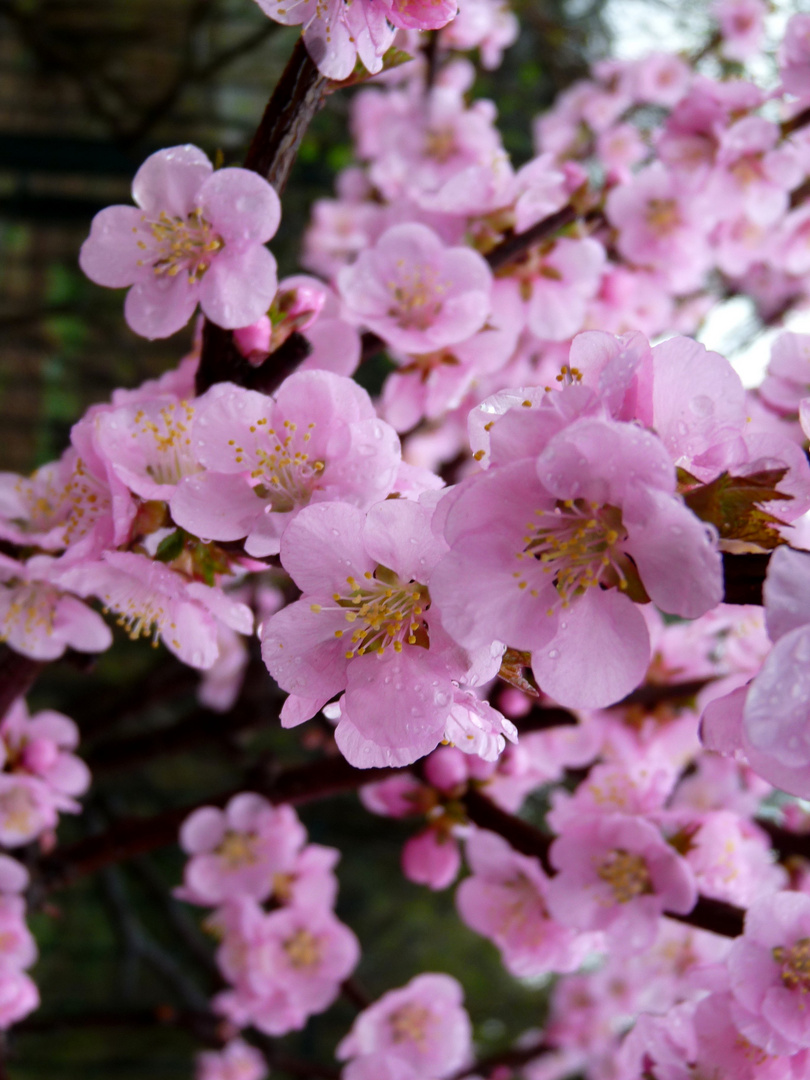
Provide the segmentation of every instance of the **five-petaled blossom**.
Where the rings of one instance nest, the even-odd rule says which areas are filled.
[[[187,323],[198,304],[213,323],[229,329],[251,325],[267,312],[277,288],[276,261],[264,245],[276,232],[280,219],[280,202],[273,188],[258,174],[238,167],[215,170],[206,155],[193,145],[163,149],[150,156],[137,171],[131,190],[137,207],[111,206],[97,214],[80,254],[80,267],[94,283],[114,288],[132,286],[125,301],[125,317],[131,329],[149,339],[168,337]]]

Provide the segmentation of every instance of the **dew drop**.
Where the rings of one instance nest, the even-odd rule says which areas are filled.
[[[695,415],[701,417],[711,416],[714,411],[714,403],[710,396],[704,395],[698,395],[690,401],[689,406],[691,412]]]
[[[548,658],[553,660],[559,658],[559,652],[557,649],[553,649],[548,652]]]

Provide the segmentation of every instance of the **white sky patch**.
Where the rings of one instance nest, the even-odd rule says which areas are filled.
[[[685,4],[676,0],[658,0],[657,4],[645,0],[608,0],[605,16],[614,36],[613,54],[624,60],[636,59],[655,51],[680,51],[687,55],[697,53],[717,27],[708,2]],[[708,315],[696,339],[730,360],[747,388],[753,388],[762,382],[775,338],[785,330],[810,334],[810,310],[791,313],[780,328],[762,328],[750,297],[739,296],[720,303]],[[806,0],[772,0],[766,20],[766,53],[754,59],[746,65],[749,77],[760,86],[771,88],[778,82],[775,54],[791,15],[809,10]],[[702,62],[701,70],[713,75],[719,74],[719,64],[709,56]]]
[[[749,297],[738,296],[717,305],[709,314],[696,338],[708,348],[726,357],[738,372],[745,387],[750,388],[758,386],[763,379],[774,340],[786,330],[802,333],[810,333],[810,311],[805,309],[791,313],[778,328],[762,328],[756,315],[754,305]]]

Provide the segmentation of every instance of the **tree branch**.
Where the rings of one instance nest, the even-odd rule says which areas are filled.
[[[28,693],[40,673],[46,666],[45,662],[35,660],[16,652],[3,644],[0,648],[0,718],[2,718],[16,699]]]
[[[329,80],[320,73],[310,58],[302,37],[297,41],[289,61],[269,100],[245,158],[244,167],[264,176],[281,196],[304,135],[313,117],[323,104]],[[205,321],[200,362],[196,379],[196,390],[199,395],[216,382],[237,381],[240,375],[245,376],[244,366],[250,367],[234,346],[232,332]]]
[[[34,869],[33,904],[44,894],[111,864],[121,862],[176,843],[180,826],[187,816],[202,805],[222,806],[245,788],[240,788],[209,797],[200,802],[171,809],[148,818],[123,818],[104,832],[86,837],[41,859]],[[396,773],[396,769],[356,769],[341,757],[331,757],[285,770],[251,787],[275,804],[301,805],[314,800],[353,790]]]
[[[538,222],[522,233],[509,236],[489,252],[485,257],[492,271],[499,270],[520,257],[532,246],[550,237],[563,228],[575,222],[579,216],[578,212],[571,203],[560,210]]]

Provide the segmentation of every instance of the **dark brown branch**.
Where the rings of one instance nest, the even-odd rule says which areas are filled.
[[[0,717],[4,716],[10,707],[17,698],[26,694],[31,688],[42,670],[46,666],[45,662],[34,660],[16,652],[3,644],[0,648]]]
[[[640,705],[651,708],[661,703],[675,701],[682,701],[694,698],[712,679],[695,679],[678,683],[660,684],[649,683],[640,686],[611,708],[624,708],[629,706]]]
[[[509,236],[485,256],[492,270],[498,270],[519,258],[533,245],[549,238],[563,228],[575,222],[579,216],[578,212],[572,204],[568,204],[559,211],[543,219],[522,233]]]
[[[302,139],[313,117],[323,104],[329,80],[320,73],[308,55],[303,38],[299,38],[288,63],[271,96],[244,160],[244,167],[265,176],[279,194],[283,192]],[[232,332],[205,321],[200,362],[196,379],[196,390],[199,395],[217,382],[231,381],[249,386],[250,366],[234,346]],[[277,351],[264,363],[276,370],[275,386],[294,368]],[[266,385],[258,386],[254,387],[269,392]]]
[[[551,707],[535,706],[527,715],[518,719],[515,724],[521,734],[530,732],[547,730],[562,726],[576,726],[579,722],[575,714],[566,709],[559,707]]]
[[[763,601],[762,590],[771,553],[761,554],[735,554],[723,553],[724,593],[724,602],[734,604],[745,604],[762,605]]]
[[[89,836],[40,860],[35,877],[34,902],[38,892],[45,893],[114,863],[122,862],[175,843],[180,826],[187,816],[201,805],[222,806],[243,788],[208,797],[202,802],[175,808],[148,818],[127,818],[119,820],[105,832]],[[333,757],[285,770],[254,788],[275,804],[286,803],[296,805],[350,791],[393,774],[393,769],[356,769],[341,757]]]
[[[780,125],[781,134],[784,139],[796,131],[810,124],[810,107],[806,107],[793,117],[787,120],[783,121]]]
[[[480,1059],[471,1065],[460,1070],[452,1076],[449,1080],[461,1080],[473,1074],[488,1076],[498,1068],[505,1067],[514,1069],[526,1064],[545,1054],[550,1053],[554,1048],[544,1041],[538,1041],[528,1046],[520,1048],[514,1048]]]
[[[667,916],[682,923],[727,937],[734,938],[739,936],[743,933],[744,911],[736,906],[709,897],[699,896],[697,904],[689,914],[679,915],[667,912]]]
[[[269,101],[245,158],[244,167],[253,170],[266,178],[280,195],[283,191],[303,137],[312,119],[323,103],[329,80],[320,73],[310,58],[302,37],[297,41],[287,65]]]
[[[795,833],[771,822],[759,820],[755,823],[769,836],[773,847],[779,854],[780,861],[785,861],[789,859],[799,857],[810,861],[810,833]]]
[[[497,833],[507,840],[511,847],[520,853],[538,858],[546,874],[553,875],[554,871],[548,860],[548,852],[554,837],[544,833],[528,822],[503,810],[479,790],[472,787],[463,798],[469,819],[480,828]]]

